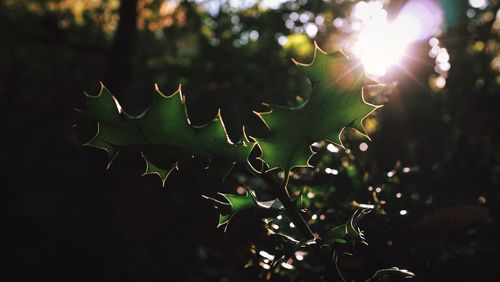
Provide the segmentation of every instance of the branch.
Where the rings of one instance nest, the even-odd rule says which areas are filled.
[[[290,198],[287,188],[287,177],[285,177],[281,185],[276,185],[275,182],[268,173],[263,173],[262,178],[273,190],[278,198],[282,203],[290,219],[304,237],[308,240],[313,240],[317,243],[311,245],[313,254],[318,257],[323,264],[327,274],[328,281],[344,281],[343,277],[337,270],[337,268],[330,258],[328,254],[323,251],[320,247],[320,243],[321,239],[313,233],[309,226],[301,215],[299,210],[295,204]]]

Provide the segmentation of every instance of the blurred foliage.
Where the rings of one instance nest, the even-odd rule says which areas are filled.
[[[221,186],[220,177],[208,171],[199,175],[196,165],[186,164],[182,173],[174,173],[168,190],[159,189],[157,179],[140,179],[135,172],[140,168],[140,156],[126,153],[109,173],[103,173],[104,156],[78,148],[90,136],[94,127],[78,131],[70,128],[78,115],[71,109],[83,107],[82,89],[97,94],[99,80],[117,80],[124,90],[110,89],[134,115],[140,113],[150,101],[154,81],[169,93],[183,83],[191,123],[198,126],[213,118],[220,107],[231,139],[240,140],[242,124],[251,136],[266,132],[252,111],[266,111],[261,102],[292,106],[300,104],[309,94],[309,84],[290,61],[291,56],[307,63],[312,57],[313,39],[330,52],[352,41],[355,32],[347,30],[351,9],[358,1],[287,1],[272,7],[264,1],[137,1],[136,33],[134,48],[130,59],[130,79],[113,77],[111,57],[119,23],[120,1],[48,0],[0,1],[0,64],[3,121],[4,129],[2,158],[5,164],[2,181],[8,195],[6,239],[9,270],[21,279],[50,277],[56,280],[119,279],[150,281],[173,279],[184,281],[255,281],[255,276],[276,281],[313,280],[320,264],[303,250],[296,250],[266,234],[275,229],[294,231],[285,217],[265,220],[251,212],[238,212],[225,234],[214,229],[218,218],[199,194],[212,195],[215,187],[226,194],[244,194],[247,188],[257,192],[261,201],[272,200],[275,195],[266,195],[266,184],[237,167]],[[341,266],[345,277],[358,281],[369,279],[376,270],[397,265],[416,273],[416,281],[483,281],[496,274],[495,263],[500,260],[499,228],[500,160],[498,112],[500,67],[498,1],[485,1],[486,7],[474,8],[466,1],[441,0],[446,22],[438,36],[439,48],[446,48],[451,68],[445,73],[437,67],[428,41],[415,42],[409,49],[414,59],[408,60],[406,71],[395,69],[386,76],[399,84],[389,95],[364,95],[369,102],[385,104],[384,109],[364,122],[373,142],[367,142],[351,131],[344,134],[345,151],[318,142],[314,172],[294,169],[291,181],[292,194],[301,196],[308,222],[319,235],[347,222],[356,209],[373,209],[360,224],[370,246],[355,245],[353,257],[345,255]],[[396,14],[406,0],[384,1],[390,14]],[[316,25],[317,33],[306,32],[309,22]],[[283,259],[270,268],[271,256]],[[293,272],[285,271],[291,266],[300,268]]]

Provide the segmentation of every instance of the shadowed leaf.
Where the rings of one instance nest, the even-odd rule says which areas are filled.
[[[97,122],[98,126],[97,134],[86,144],[103,149],[107,152],[110,164],[120,150],[129,148],[141,151],[147,166],[145,174],[156,174],[160,176],[163,184],[170,173],[176,168],[179,158],[188,153],[210,158],[213,165],[221,171],[222,176],[227,175],[228,171],[235,162],[251,168],[248,162],[248,157],[253,148],[253,144],[245,136],[241,142],[234,144],[229,141],[223,121],[219,112],[213,121],[199,127],[195,127],[190,124],[187,114],[184,97],[180,88],[170,96],[164,96],[157,87],[156,92],[148,109],[138,116],[131,116],[124,111],[116,99],[102,84],[101,91],[97,96],[86,95],[87,99],[87,106],[82,118]],[[218,157],[229,161],[217,161]]]

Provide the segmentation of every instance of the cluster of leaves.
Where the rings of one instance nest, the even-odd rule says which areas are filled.
[[[203,126],[197,127],[191,126],[187,114],[185,99],[180,88],[170,96],[164,95],[158,88],[150,106],[141,115],[133,116],[124,111],[115,97],[102,85],[100,93],[96,96],[87,95],[87,105],[83,118],[99,122],[97,135],[87,144],[106,150],[111,163],[122,148],[135,147],[141,151],[148,165],[147,173],[158,173],[164,182],[171,170],[176,167],[176,158],[172,158],[170,149],[174,148],[180,151],[210,158],[218,157],[241,164],[259,173],[249,162],[250,152],[257,146],[262,153],[259,158],[267,165],[267,171],[278,169],[285,172],[286,180],[291,169],[297,167],[311,167],[309,160],[314,153],[311,149],[311,144],[317,141],[325,140],[343,146],[340,136],[344,128],[348,126],[366,134],[361,121],[378,107],[365,102],[362,93],[363,86],[367,83],[360,66],[341,52],[327,54],[316,46],[315,58],[311,64],[296,63],[299,68],[310,79],[313,91],[309,99],[301,105],[295,108],[274,105],[270,105],[270,111],[258,114],[270,130],[270,135],[260,138],[251,138],[256,142],[251,142],[246,136],[235,145],[229,140],[220,114],[212,121]],[[171,162],[160,163],[168,158]]]
[[[366,86],[385,88],[366,78],[359,63],[339,51],[328,54],[316,46],[315,57],[309,65],[295,62],[299,70],[310,80],[312,91],[308,100],[296,107],[268,105],[270,111],[257,113],[269,131],[265,136],[247,137],[244,131],[242,140],[234,143],[229,140],[220,112],[212,121],[202,126],[191,126],[187,111],[185,98],[180,89],[167,97],[156,86],[156,92],[149,107],[139,115],[133,116],[125,112],[115,97],[103,85],[98,96],[87,95],[87,106],[83,115],[84,119],[97,122],[98,128],[97,134],[86,144],[106,150],[110,165],[121,150],[134,149],[139,150],[146,162],[146,174],[158,174],[164,186],[170,173],[177,168],[180,160],[194,156],[207,158],[207,168],[220,170],[225,176],[235,163],[247,169],[253,174],[267,180],[277,196],[272,200],[260,201],[254,191],[246,190],[244,195],[221,194],[225,202],[204,195],[206,199],[211,200],[220,211],[219,226],[227,226],[235,214],[243,210],[256,209],[267,222],[267,230],[278,238],[277,255],[271,265],[275,267],[278,261],[287,261],[299,250],[325,253],[327,262],[324,267],[329,267],[328,262],[336,264],[341,254],[352,252],[355,245],[366,242],[358,223],[369,210],[357,210],[346,223],[333,227],[319,235],[314,235],[306,224],[299,228],[300,234],[293,230],[276,232],[268,226],[279,217],[287,216],[291,227],[304,223],[299,210],[304,209],[302,189],[293,203],[290,199],[287,188],[293,169],[313,167],[311,160],[315,153],[311,146],[314,142],[327,141],[343,147],[341,135],[344,128],[351,127],[366,137],[363,120],[379,107],[365,101],[363,91]],[[408,272],[392,269],[375,274],[371,281],[384,281],[379,279],[393,273],[405,276],[413,276]]]

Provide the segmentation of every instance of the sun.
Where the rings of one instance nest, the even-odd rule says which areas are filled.
[[[361,27],[350,51],[361,60],[366,73],[373,76],[380,77],[384,76],[389,68],[395,65],[399,65],[402,58],[408,55],[407,50],[409,45],[418,40],[421,40],[432,35],[435,31],[437,26],[442,20],[433,15],[439,15],[436,11],[436,6],[429,1],[423,0],[417,1],[409,1],[400,11],[397,16],[393,21],[389,22],[387,18],[387,12],[384,10],[381,2],[375,1],[368,2],[362,1],[355,5],[352,14],[353,19],[361,23]]]

